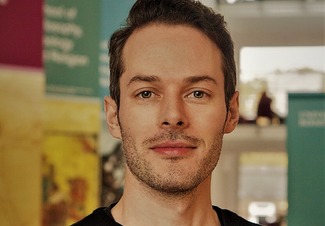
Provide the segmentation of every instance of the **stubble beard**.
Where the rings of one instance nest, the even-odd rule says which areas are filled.
[[[149,160],[145,159],[146,152],[140,152],[143,150],[138,150],[135,140],[127,132],[121,128],[123,147],[126,163],[130,171],[140,183],[153,190],[162,194],[171,196],[182,196],[191,193],[209,176],[210,176],[217,164],[220,156],[223,136],[223,131],[221,131],[214,136],[211,144],[208,148],[206,156],[198,162],[196,166],[188,165],[189,170],[196,167],[194,172],[190,170],[185,172],[177,167],[177,162],[182,160],[182,158],[172,158],[168,160],[169,167],[167,172],[159,172],[155,171],[154,166]],[[145,140],[140,147],[145,147],[149,144],[168,139],[170,140],[177,139],[185,140],[194,144],[203,144],[203,140],[190,136],[184,135],[182,132],[171,131],[163,134],[157,135]]]

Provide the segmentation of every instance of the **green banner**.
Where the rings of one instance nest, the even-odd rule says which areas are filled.
[[[99,96],[99,84],[98,67],[99,61],[98,57],[100,34],[100,1],[76,0],[46,0],[44,7],[44,54],[43,52],[46,77],[46,93],[55,94],[73,95],[84,96]]]
[[[288,201],[289,205],[288,214],[288,226],[304,226],[308,225],[317,226],[325,226],[325,134],[325,93],[319,93],[317,94],[289,94],[289,112],[287,121],[288,135],[287,140],[288,158],[289,162],[288,169]]]

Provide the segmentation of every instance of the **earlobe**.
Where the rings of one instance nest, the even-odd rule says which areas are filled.
[[[236,127],[238,123],[239,119],[239,93],[237,90],[232,97],[230,101],[229,106],[226,123],[225,126],[224,133],[231,133]]]
[[[105,106],[106,120],[110,133],[115,138],[121,139],[121,129],[119,124],[118,115],[118,108],[115,101],[110,97],[108,96],[106,96],[104,100],[105,103],[104,108]]]

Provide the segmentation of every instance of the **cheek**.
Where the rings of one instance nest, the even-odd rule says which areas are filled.
[[[219,131],[223,129],[225,123],[226,117],[226,109],[224,108],[202,108],[198,111],[196,110],[195,112],[191,113],[191,118],[192,126],[197,129],[201,129],[199,130],[203,132],[208,134],[210,133],[221,132]]]
[[[128,133],[134,134],[138,136],[141,136],[147,132],[145,131],[153,131],[153,127],[155,124],[155,118],[156,120],[155,112],[153,109],[149,109],[142,106],[132,106],[131,104],[125,103],[125,105],[121,105],[120,109],[119,114],[120,123],[122,130],[128,131]]]

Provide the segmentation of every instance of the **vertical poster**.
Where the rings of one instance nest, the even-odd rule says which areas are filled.
[[[42,122],[42,108],[44,93],[44,76],[42,60],[42,12],[43,0],[38,0],[28,1],[0,0],[0,201],[0,226],[20,225],[29,226],[40,226],[41,212],[41,192],[40,163],[41,147],[43,135]]]
[[[61,0],[46,0],[44,7],[44,50],[43,54],[46,73],[46,92],[50,94],[60,94],[93,97],[98,97],[98,46],[100,23],[100,1],[74,0],[67,1]]]
[[[325,93],[289,94],[289,112],[287,122],[287,126],[288,134],[287,138],[288,158],[288,226],[302,226],[306,225],[321,226],[325,225],[325,217],[324,213],[325,207]]]
[[[83,218],[99,206],[100,192],[100,173],[98,149],[98,136],[100,132],[100,120],[99,83],[98,66],[99,62],[98,53],[99,49],[98,45],[100,37],[100,0],[91,1],[83,0],[45,0],[44,5],[44,48],[43,52],[46,81],[46,97],[44,103],[44,137],[42,157],[42,179],[43,199],[42,226],[49,226],[69,225]]]
[[[119,143],[110,136],[104,123],[103,98],[108,95],[109,61],[107,43],[111,33],[122,25],[134,0],[123,1],[105,0],[88,1],[84,0],[46,0],[44,7],[44,59],[46,78],[45,135],[43,162],[43,226],[49,226],[53,222],[62,225],[74,222],[88,214],[99,205],[110,202],[119,198],[122,191],[124,174],[121,149]]]
[[[122,149],[119,141],[112,138],[108,131],[106,124],[106,118],[103,110],[101,113],[101,118],[102,128],[99,139],[100,141],[99,150],[101,157],[101,205],[107,205],[118,200],[122,195],[124,183],[124,166]],[[109,74],[108,41],[114,31],[123,26],[127,17],[129,11],[135,0],[126,0],[122,1],[110,0],[101,0],[101,29],[99,59],[100,98],[102,105],[105,96],[109,95]]]

